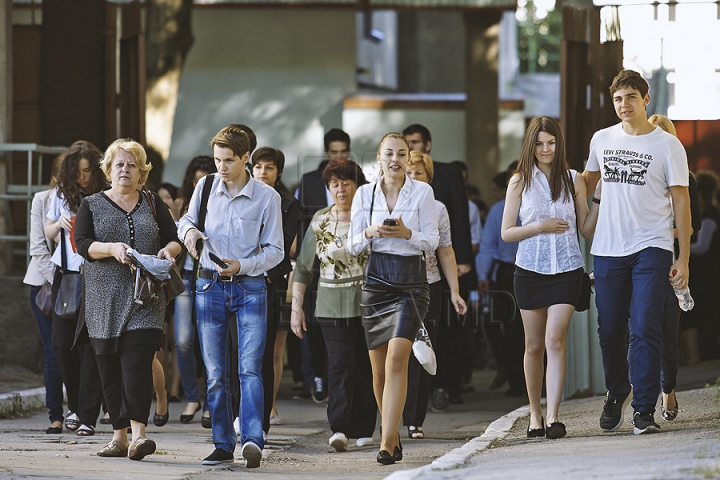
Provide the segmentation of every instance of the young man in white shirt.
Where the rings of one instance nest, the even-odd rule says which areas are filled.
[[[653,415],[660,390],[661,338],[664,299],[668,280],[675,288],[684,288],[688,282],[689,241],[691,232],[687,158],[684,148],[677,138],[650,124],[647,119],[646,108],[650,99],[648,84],[639,73],[624,69],[614,79],[610,89],[613,104],[621,123],[596,132],[591,141],[588,163],[583,175],[590,193],[595,190],[598,181],[602,175],[602,203],[591,252],[594,256],[599,332],[606,386],[608,391],[600,422],[603,431],[613,431],[622,426],[625,406],[632,400],[634,431],[635,435],[659,431]],[[628,333],[632,336],[633,349],[631,355],[633,382],[631,386],[628,374]],[[679,258],[673,259],[673,216],[678,232]]]

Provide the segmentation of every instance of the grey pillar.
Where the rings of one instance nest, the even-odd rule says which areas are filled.
[[[491,179],[497,172],[499,157],[498,116],[498,68],[499,38],[501,11],[465,12],[466,36],[466,75],[465,88],[467,96],[466,111],[466,159],[469,169],[469,181],[479,186],[486,200],[491,190]]]
[[[10,143],[12,136],[12,110],[13,106],[12,91],[12,0],[0,0],[0,143]],[[0,200],[0,235],[10,232],[10,225],[8,211],[8,203]],[[7,188],[6,162],[12,161],[10,155],[4,156],[0,153],[0,192],[5,193]],[[9,270],[11,258],[11,248],[3,248],[4,253],[0,255],[0,275],[4,274]]]

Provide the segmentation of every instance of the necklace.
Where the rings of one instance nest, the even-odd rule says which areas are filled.
[[[337,234],[338,225],[340,221],[338,215],[334,211],[334,207],[331,212],[335,218],[335,226],[333,235],[333,239],[335,244],[338,248],[342,248],[344,244],[344,240],[348,239],[348,232],[343,235],[339,236]]]

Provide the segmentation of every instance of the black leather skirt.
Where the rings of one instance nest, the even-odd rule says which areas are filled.
[[[425,259],[421,256],[402,256],[372,251],[366,267],[365,280],[362,287],[360,306],[368,349],[372,350],[388,342],[391,338],[400,337],[413,341],[427,312],[430,299],[426,274]]]

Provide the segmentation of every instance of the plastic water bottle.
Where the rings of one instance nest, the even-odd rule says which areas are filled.
[[[673,288],[681,309],[686,312],[692,310],[695,304],[688,287],[682,289]]]

